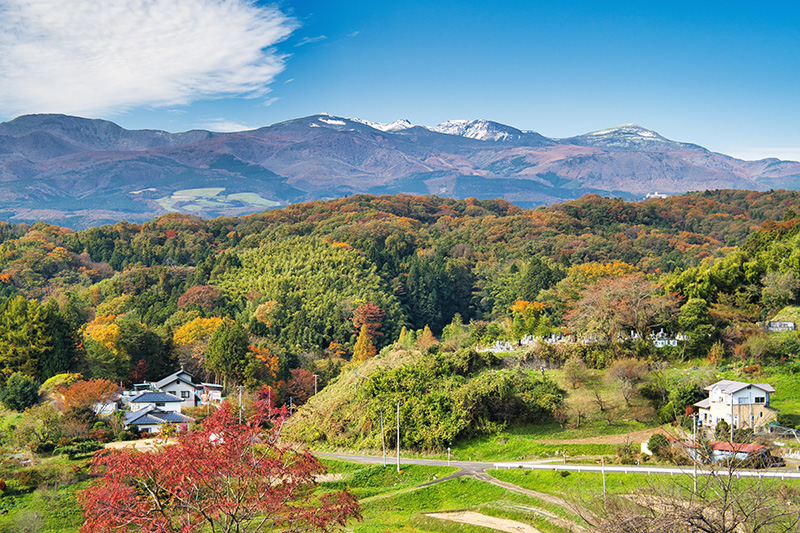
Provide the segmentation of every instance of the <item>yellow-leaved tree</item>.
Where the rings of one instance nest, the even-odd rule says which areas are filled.
[[[205,354],[206,349],[214,333],[223,321],[222,317],[217,317],[205,318],[197,317],[177,329],[173,335],[173,341],[178,348],[181,362],[188,372],[195,374],[199,373],[203,367]]]
[[[354,347],[352,361],[358,364],[363,362],[373,357],[376,353],[376,349],[370,337],[367,324],[363,324],[361,327],[360,332]]]

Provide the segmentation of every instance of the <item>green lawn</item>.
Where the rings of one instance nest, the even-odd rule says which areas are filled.
[[[355,533],[416,532],[479,532],[492,531],[472,526],[465,526],[426,517],[424,513],[452,510],[472,510],[525,521],[533,525],[542,531],[555,533],[561,530],[552,526],[533,512],[523,510],[541,506],[541,502],[533,498],[508,492],[501,488],[471,478],[459,478],[410,492],[406,492],[384,498],[371,500],[363,504],[363,522],[350,525]]]

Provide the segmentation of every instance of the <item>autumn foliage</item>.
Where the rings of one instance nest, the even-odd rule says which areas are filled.
[[[60,397],[59,403],[63,406],[63,410],[66,411],[73,409],[90,408],[96,403],[104,404],[116,398],[120,390],[120,387],[106,379],[91,379],[78,381],[66,386],[60,386],[56,390]]]
[[[356,331],[361,331],[362,326],[366,326],[368,335],[372,339],[383,334],[380,330],[383,320],[387,314],[381,308],[370,302],[368,302],[356,308],[353,314],[353,324]]]
[[[347,492],[330,493],[319,496],[314,493],[315,477],[325,469],[310,453],[298,451],[278,443],[278,435],[283,419],[279,417],[271,421],[272,430],[263,430],[267,421],[262,408],[254,418],[238,425],[233,408],[222,408],[203,422],[203,429],[179,434],[176,444],[145,452],[129,449],[109,450],[95,457],[93,467],[100,476],[100,482],[83,492],[82,499],[86,520],[81,529],[82,533],[117,531],[155,533],[187,533],[203,531],[233,532],[330,530],[345,523],[348,518],[358,518],[360,509],[355,497]]]
[[[220,292],[218,288],[206,285],[198,285],[188,289],[177,301],[178,307],[184,307],[190,304],[193,304],[206,309],[213,309],[218,302],[220,297]]]

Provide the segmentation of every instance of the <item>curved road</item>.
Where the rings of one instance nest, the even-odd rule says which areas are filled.
[[[693,475],[693,466],[683,466],[611,465],[587,464],[566,464],[549,462],[553,460],[510,462],[494,462],[456,461],[401,458],[401,464],[408,464],[458,467],[461,471],[435,482],[466,475],[477,475],[488,469],[517,469],[566,471],[583,472],[630,473],[684,475]],[[762,470],[736,469],[733,474],[739,477],[776,478],[783,479],[800,479],[800,472],[783,468]],[[312,452],[317,455],[330,458],[375,464],[382,464],[384,459],[380,457],[346,454],[338,454],[318,452]],[[697,467],[697,475],[704,475],[726,473],[722,470]],[[387,467],[396,465],[396,461],[387,459]]]

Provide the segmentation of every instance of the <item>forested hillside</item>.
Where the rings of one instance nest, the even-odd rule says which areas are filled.
[[[160,378],[181,363],[201,378],[257,389],[265,384],[300,401],[314,390],[311,375],[316,372],[321,389],[351,360],[363,362],[404,335],[431,338],[432,352],[506,340],[569,334],[598,341],[627,338],[583,359],[598,368],[630,355],[648,358],[735,357],[755,364],[766,357],[795,357],[798,343],[778,346],[762,338],[755,325],[796,301],[800,290],[800,193],[783,191],[757,192],[722,190],[631,203],[592,195],[564,204],[526,211],[503,201],[408,196],[362,196],[299,204],[250,216],[209,220],[183,215],[167,215],[142,225],[123,223],[76,231],[45,224],[0,224],[0,381],[19,373],[41,383],[58,374],[79,371],[84,378],[103,378],[125,384]],[[681,347],[657,351],[649,344],[635,341],[659,330],[686,335]],[[538,356],[565,360],[571,354],[542,351]]]

